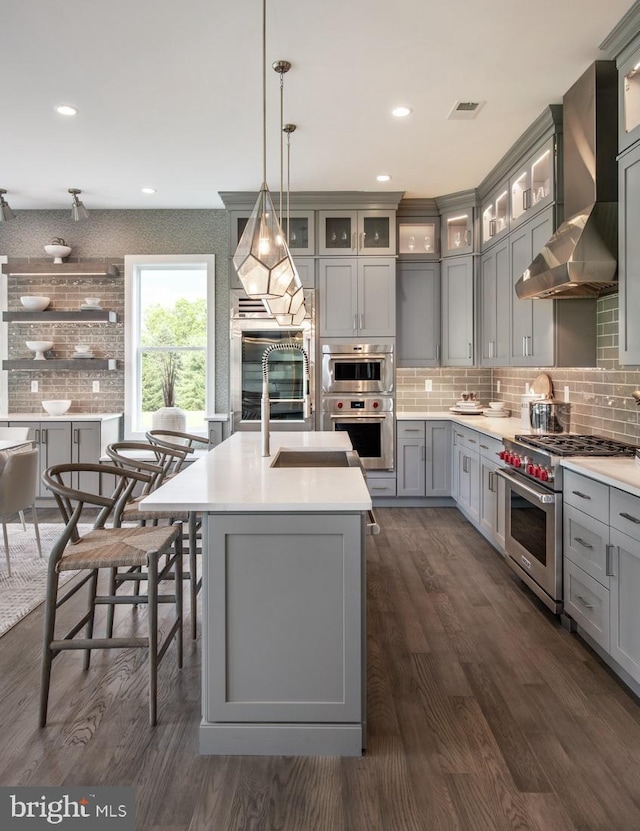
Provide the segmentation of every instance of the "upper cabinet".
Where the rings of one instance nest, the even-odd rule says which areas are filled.
[[[288,240],[289,247],[292,255],[309,256],[315,254],[315,234],[314,211],[304,211],[296,210],[289,212],[289,219],[284,213],[281,225],[286,236],[288,225],[290,225]],[[252,210],[230,211],[230,252],[235,252]]]
[[[618,145],[621,152],[630,147],[640,138],[640,45],[635,42],[635,48],[632,47],[631,55],[628,49],[618,61],[619,105],[619,118]]]
[[[332,210],[318,211],[318,254],[322,256],[333,255],[376,255],[387,256],[396,254],[396,238],[395,211],[371,209],[372,210]]]
[[[465,210],[450,212],[442,215],[441,222],[442,235],[441,244],[442,256],[456,256],[473,252],[473,208],[469,207]]]
[[[533,152],[522,164],[510,178],[510,225],[512,229],[524,222],[534,214],[551,204],[555,201],[556,179],[555,175],[557,150],[555,137],[551,137]]]
[[[509,185],[508,180],[503,182],[482,202],[481,211],[481,235],[482,249],[484,250],[508,234],[510,223],[510,212]]]

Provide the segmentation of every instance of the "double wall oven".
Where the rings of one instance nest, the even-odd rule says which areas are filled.
[[[497,472],[505,481],[505,547],[508,565],[554,613],[562,611],[563,588],[562,583],[562,504],[563,476],[562,459],[569,456],[633,456],[637,447],[601,437],[572,434],[545,434],[539,435],[518,435],[512,440],[504,439],[504,449],[500,455],[506,466]]]
[[[394,414],[394,344],[344,342],[344,343],[322,343],[321,385],[322,389],[321,414],[321,429],[347,432],[354,448],[358,452],[365,470],[393,470],[395,437]]]
[[[288,327],[280,326],[261,300],[250,299],[243,290],[232,290],[231,295],[231,393],[233,430],[260,430],[262,383],[262,357],[266,348],[274,344],[292,340],[306,350],[310,364],[310,397],[314,403],[314,291],[305,289],[305,306],[308,314],[300,325]],[[302,355],[297,350],[274,352],[270,364],[270,419],[276,430],[313,430],[315,416],[304,419],[304,368]]]

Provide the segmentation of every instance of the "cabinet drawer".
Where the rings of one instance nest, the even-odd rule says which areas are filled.
[[[456,446],[461,446],[469,450],[479,453],[480,449],[480,439],[484,437],[476,431],[454,424],[453,429],[453,444]]]
[[[372,497],[383,497],[396,496],[396,476],[388,476],[390,477],[367,478],[367,486]]]
[[[609,588],[610,579],[606,572],[606,547],[609,541],[609,526],[578,510],[566,502],[563,509],[564,558],[568,558],[605,587]]]
[[[610,488],[610,525],[637,541],[640,541],[640,498],[615,488]]]
[[[396,426],[397,438],[425,438],[425,421],[412,421],[398,420]]]
[[[565,611],[600,645],[608,652],[610,643],[609,626],[609,591],[587,574],[570,560],[564,559],[564,603]]]
[[[480,454],[488,460],[498,463],[502,463],[498,455],[504,448],[502,441],[498,439],[480,433],[478,436],[478,446]]]
[[[609,487],[602,483],[581,475],[570,470],[563,470],[564,483],[563,494],[564,502],[577,508],[587,513],[594,518],[609,525]],[[640,508],[638,515],[640,520]]]

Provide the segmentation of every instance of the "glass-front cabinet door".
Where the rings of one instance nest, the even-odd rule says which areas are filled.
[[[505,182],[503,186],[497,189],[493,194],[482,206],[481,224],[482,244],[482,248],[484,249],[491,245],[509,231],[509,190],[508,183]]]
[[[398,253],[402,259],[421,259],[438,258],[439,250],[438,242],[439,230],[439,217],[431,217],[423,219],[399,219],[397,224],[398,230]]]
[[[473,252],[473,208],[443,214],[442,219],[442,256],[453,256]]]
[[[290,211],[289,218],[291,227],[288,242],[291,253],[306,256],[311,256],[315,254],[315,242],[314,211]],[[230,219],[230,251],[235,252],[250,215],[250,211],[233,211],[229,213]],[[281,224],[284,232],[287,233],[287,219],[285,211]],[[277,196],[273,194],[274,204],[278,201]]]
[[[553,202],[555,196],[554,189],[555,147],[553,138],[551,138],[526,160],[522,166],[510,179],[511,212],[510,221],[512,228],[527,220],[532,215]]]
[[[319,255],[343,255],[356,254],[379,255],[396,255],[395,212],[383,210],[351,211],[336,210],[318,212],[319,222],[318,226],[319,232],[318,251]]]

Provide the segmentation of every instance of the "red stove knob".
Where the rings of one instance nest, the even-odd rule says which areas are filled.
[[[340,401],[338,401],[336,407],[337,405],[337,409],[342,409],[343,407],[343,403]]]
[[[378,401],[374,401],[372,405],[374,409],[377,409],[379,407],[379,403]]]
[[[522,461],[520,457],[518,456],[516,456],[514,460],[514,463],[515,467],[520,468],[522,465]]]
[[[507,455],[505,450],[501,450],[498,455],[501,460],[505,460]]]
[[[528,463],[526,467],[526,473],[529,475],[533,475],[534,466],[532,463]]]
[[[549,477],[548,471],[546,469],[542,468],[540,470],[540,479],[543,481],[547,481]]]

